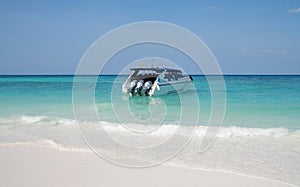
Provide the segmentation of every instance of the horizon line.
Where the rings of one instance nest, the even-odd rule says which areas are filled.
[[[220,74],[225,76],[238,76],[245,75],[262,76],[272,76],[276,75],[281,76],[285,76],[294,75],[299,76],[300,74],[300,73],[263,73],[226,73],[227,74]],[[0,74],[0,76],[75,76],[77,75],[73,74]],[[79,75],[76,76],[115,76],[121,75],[123,76],[126,75],[130,75],[128,74],[91,74],[81,74]],[[215,75],[221,76],[218,74],[194,74],[192,73],[187,75],[198,76],[217,76]]]

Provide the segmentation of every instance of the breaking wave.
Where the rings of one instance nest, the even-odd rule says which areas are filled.
[[[221,127],[221,128],[217,136],[217,138],[223,138],[246,137],[266,136],[274,137],[280,137],[289,135],[289,131],[288,129],[283,127],[273,128],[253,128],[243,127],[231,126],[229,127]],[[163,125],[159,128],[158,129],[152,132],[148,134],[150,135],[159,136],[168,136],[175,133],[178,127],[178,125],[174,125],[171,124],[167,125]],[[130,133],[131,131],[128,129],[118,124],[114,124],[106,122],[102,122],[103,127],[106,131]],[[208,127],[206,126],[200,126],[196,127],[184,126],[184,129],[186,129],[186,134],[184,130],[182,130],[180,135],[190,135],[190,133],[195,127],[195,135],[198,136],[204,136]],[[144,128],[150,129],[154,129],[155,127],[156,126],[147,125],[148,126]],[[132,125],[132,124],[129,126],[142,126],[140,125]]]
[[[217,137],[220,138],[248,137],[264,136],[265,137],[280,137],[290,135],[296,136],[300,136],[300,131],[289,131],[286,127],[266,128],[253,128],[245,127],[231,126],[229,127],[221,127]],[[0,126],[9,126],[9,124],[31,125],[36,124],[41,124],[45,125],[45,127],[54,125],[69,126],[75,126],[77,122],[73,119],[55,117],[43,116],[14,116],[7,118],[0,118]],[[177,132],[178,125],[173,124],[169,124],[161,125],[158,129],[157,125],[150,125],[130,124],[126,124],[133,129],[155,129],[147,135],[160,136],[168,136]],[[114,123],[105,121],[97,122],[90,122],[86,121],[85,123],[90,124],[94,124],[98,125],[97,129],[102,129],[101,124],[105,131],[116,133],[128,133],[129,135],[134,132],[122,125],[118,123]],[[194,132],[197,136],[204,136],[208,126],[197,126]],[[195,127],[193,126],[184,126],[179,135],[190,135],[190,131],[191,133]]]
[[[32,124],[43,123],[47,123],[51,125],[56,124],[66,125],[70,125],[75,124],[75,120],[73,119],[64,118],[45,116],[35,116],[23,115],[21,116],[13,116],[4,118],[0,118],[0,124],[13,124],[17,123],[24,124]]]

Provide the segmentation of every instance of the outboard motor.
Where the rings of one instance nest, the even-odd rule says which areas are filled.
[[[130,92],[132,95],[134,92],[134,90],[137,85],[137,80],[133,80],[132,82],[131,80],[130,86],[128,92]]]
[[[134,91],[135,94],[139,94],[139,96],[141,92],[143,87],[144,80],[140,80],[137,84]]]
[[[152,84],[152,82],[151,81],[147,81],[144,85],[143,89],[142,90],[142,94],[149,96],[148,95],[149,90],[150,91]]]

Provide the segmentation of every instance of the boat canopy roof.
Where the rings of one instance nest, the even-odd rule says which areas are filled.
[[[144,68],[132,68],[129,70],[138,71],[148,71],[150,70],[155,71],[159,73],[164,72],[162,71],[171,72],[178,73],[182,73],[182,71],[180,70],[168,68],[146,68],[142,67]]]

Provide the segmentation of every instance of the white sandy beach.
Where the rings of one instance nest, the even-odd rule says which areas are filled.
[[[19,145],[0,145],[0,166],[1,186],[79,186],[216,186],[228,186],[232,187],[236,186],[263,187],[286,187],[291,185],[262,178],[232,174],[223,172],[198,170],[199,169],[188,169],[166,166],[160,166],[142,169],[131,169],[119,167],[111,164],[99,158],[93,153],[63,151],[48,147],[36,145]]]

